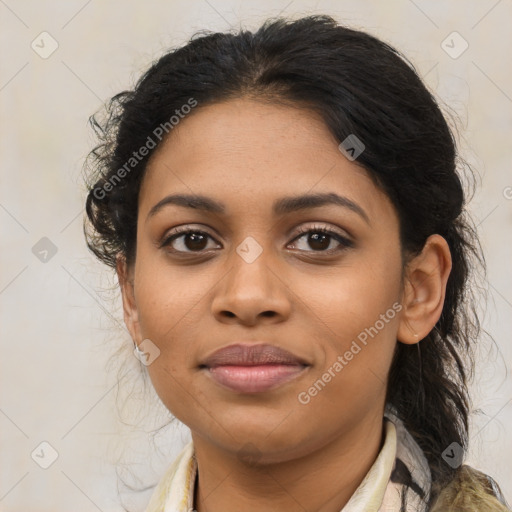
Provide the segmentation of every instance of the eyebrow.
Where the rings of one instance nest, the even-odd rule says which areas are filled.
[[[283,197],[274,202],[272,212],[276,215],[283,215],[298,211],[316,208],[332,204],[346,208],[354,212],[364,219],[370,225],[370,221],[368,216],[361,206],[348,198],[334,193],[315,193],[298,196]],[[146,221],[167,206],[172,205],[204,211],[216,214],[225,214],[226,210],[225,205],[213,199],[203,195],[193,194],[177,194],[167,196],[154,205],[149,212]]]

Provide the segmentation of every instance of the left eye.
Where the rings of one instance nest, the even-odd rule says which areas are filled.
[[[325,252],[330,253],[340,251],[346,248],[353,246],[353,243],[347,238],[338,233],[323,227],[311,228],[301,232],[299,236],[294,239],[294,241],[306,238],[306,242],[309,246],[314,248],[314,252]],[[338,247],[332,249],[328,249],[333,239],[338,243]]]

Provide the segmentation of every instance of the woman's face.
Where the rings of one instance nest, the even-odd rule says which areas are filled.
[[[324,123],[309,111],[241,98],[203,108],[199,107],[177,125],[149,162],[140,193],[135,265],[130,270],[134,285],[133,335],[138,343],[149,339],[155,356],[148,368],[155,390],[172,414],[190,427],[195,437],[236,455],[249,442],[264,460],[289,460],[312,451],[382,415],[387,379],[400,322],[402,269],[398,219],[390,200],[377,188],[364,170],[342,153]],[[212,359],[213,352],[234,344],[250,347],[263,343],[286,350],[294,356],[285,361],[264,350],[262,361],[252,354],[234,351]],[[171,195],[197,195],[216,205],[215,211],[170,201]],[[299,197],[324,194],[328,200],[313,205]],[[194,232],[190,234],[175,233],[177,228]]]

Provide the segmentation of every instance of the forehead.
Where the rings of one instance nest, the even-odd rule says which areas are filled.
[[[245,99],[236,99],[203,107],[199,106],[173,129],[148,162],[140,196],[140,217],[146,215],[153,205],[169,194],[178,193],[208,195],[226,204],[226,213],[235,215],[250,208],[254,213],[264,206],[270,211],[277,198],[314,193],[336,193],[363,204],[370,216],[381,216],[390,206],[388,199],[375,185],[365,170],[354,162],[349,161],[339,150],[337,142],[320,117],[310,110]]]

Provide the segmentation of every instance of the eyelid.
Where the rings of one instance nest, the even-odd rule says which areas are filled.
[[[298,228],[296,235],[294,239],[298,236],[313,231],[313,232],[317,231],[322,232],[329,234],[336,235],[351,242],[352,236],[344,229],[343,232],[339,231],[335,228],[325,225],[320,225],[315,223],[314,225],[306,226],[302,226]]]

